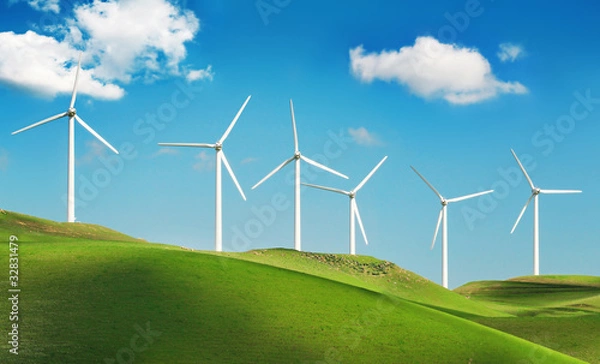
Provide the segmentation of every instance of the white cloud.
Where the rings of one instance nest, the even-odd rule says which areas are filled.
[[[258,161],[258,159],[254,157],[248,157],[244,159],[241,162],[241,164],[248,164],[253,163]]]
[[[125,92],[121,85],[136,80],[151,81],[170,76],[212,80],[212,67],[182,73],[190,67],[181,65],[187,56],[186,43],[193,40],[200,27],[200,22],[193,12],[182,9],[167,0],[95,0],[90,3],[76,5],[73,10],[74,17],[55,27],[51,36],[42,35],[30,30],[23,35],[12,32],[0,32],[0,83],[46,97],[54,97],[59,94],[70,94],[74,79],[75,65],[79,52],[83,51],[82,68],[79,83],[79,92],[96,98],[111,100],[122,98]],[[54,3],[54,1],[29,1],[40,6]]]
[[[186,80],[189,82],[193,82],[199,80],[207,80],[212,81],[214,76],[214,72],[212,70],[212,65],[207,65],[209,66],[205,69],[193,70],[188,71],[187,75],[186,76]]]
[[[0,82],[16,88],[20,88],[35,94],[48,97],[54,97],[58,94],[71,94],[75,76],[76,64],[75,60],[78,56],[78,51],[66,43],[58,41],[51,37],[40,35],[32,31],[28,31],[24,34],[16,34],[12,32],[0,32]],[[78,92],[102,99],[112,100],[121,98],[124,94],[124,90],[117,85],[100,81],[96,77],[94,69],[83,68],[79,76],[79,83]]]
[[[360,127],[356,129],[352,128],[348,128],[349,135],[353,138],[354,142],[360,145],[367,146],[378,146],[383,144],[378,137],[378,136],[373,133],[368,131],[365,127]]]
[[[449,44],[443,44],[431,37],[418,37],[413,46],[406,46],[396,50],[376,52],[366,54],[362,45],[350,50],[351,71],[355,77],[364,82],[369,83],[377,79],[389,82],[393,81],[407,86],[416,95],[427,98],[441,98],[453,104],[470,104],[479,102],[496,96],[500,93],[511,93],[522,94],[527,92],[527,88],[518,82],[504,82],[499,80],[493,75],[489,62],[475,49]]]
[[[163,74],[179,74],[179,64],[186,56],[186,49],[184,43],[192,41],[200,26],[198,18],[190,10],[182,10],[166,0],[153,0],[103,1],[95,0],[91,3],[78,6],[74,9],[75,17],[74,25],[89,36],[86,52],[99,61],[96,71],[98,78],[128,82],[140,72],[145,72],[144,77],[151,78]]]
[[[108,149],[105,145],[100,142],[96,140],[92,140],[90,141],[86,141],[85,145],[86,147],[86,152],[82,156],[77,159],[80,164],[87,164],[91,163],[99,157],[107,155]]]
[[[193,169],[201,172],[208,171],[212,170],[214,168],[215,164],[214,157],[210,156],[206,151],[202,151],[196,155],[195,158],[198,161],[193,165]]]
[[[524,55],[524,51],[523,47],[515,44],[509,43],[503,43],[499,45],[499,50],[497,54],[498,58],[503,62],[513,62]]]
[[[59,0],[9,0],[9,5],[14,4],[20,2],[25,2],[34,9],[39,11],[46,12],[53,12],[57,14],[60,12]]]
[[[151,157],[154,158],[164,155],[178,155],[179,153],[179,151],[173,148],[161,148],[156,151],[158,152],[153,153]]]

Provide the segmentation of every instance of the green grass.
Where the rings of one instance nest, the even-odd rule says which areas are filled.
[[[369,257],[351,258],[340,256],[338,262],[322,263],[319,257],[296,255],[296,270],[211,253],[186,251],[177,247],[139,242],[109,230],[97,230],[89,226],[65,228],[83,229],[76,234],[96,233],[90,238],[72,238],[64,231],[49,231],[42,220],[33,219],[38,225],[15,231],[22,224],[11,213],[0,216],[0,236],[19,235],[20,292],[20,354],[18,358],[7,354],[8,345],[4,339],[0,344],[0,363],[111,363],[121,353],[125,362],[146,363],[480,363],[535,363],[542,357],[548,363],[579,363],[576,359],[511,335],[415,302],[419,285],[430,284],[412,273]],[[139,328],[147,325],[160,334],[147,343],[136,336]],[[409,279],[393,292],[394,280],[377,281],[377,276],[392,278],[392,274],[406,275]],[[338,266],[341,280],[324,277],[326,270],[320,264]],[[0,298],[0,317],[5,317],[2,325],[8,329],[7,314],[10,310],[8,300]],[[311,259],[318,274],[299,271],[304,258]],[[366,274],[364,287],[343,280],[360,280],[361,274]],[[143,349],[130,358],[126,354],[133,345]],[[8,287],[7,276],[0,278],[0,286]],[[407,290],[413,299],[402,298],[401,290]],[[110,236],[118,236],[121,241],[110,241]],[[263,254],[277,256],[280,250]],[[428,302],[436,297],[421,299]]]
[[[519,277],[504,281],[483,281],[470,283],[456,289],[455,291],[464,295],[475,301],[497,310],[501,310],[520,317],[512,318],[489,318],[473,317],[475,321],[543,345],[593,363],[600,363],[600,277],[584,276],[548,276],[535,276]]]
[[[304,252],[299,252],[289,249],[253,250],[245,253],[224,253],[225,256],[266,264],[338,281],[347,284],[377,292],[395,296],[466,318],[477,316],[494,317],[506,317],[512,315],[491,309],[482,304],[468,300],[459,294],[448,290],[412,272],[399,267],[393,263],[366,256],[354,256],[342,254],[327,254]]]

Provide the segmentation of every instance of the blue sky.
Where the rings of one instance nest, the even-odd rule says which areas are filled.
[[[596,137],[600,132],[600,42],[597,23],[600,7],[587,1],[552,7],[540,2],[449,1],[392,4],[382,1],[359,1],[343,5],[311,1],[189,1],[143,0],[96,2],[10,1],[0,4],[0,96],[3,113],[0,164],[3,208],[60,221],[66,219],[67,121],[60,120],[12,137],[9,133],[67,109],[78,52],[83,51],[77,113],[123,154],[117,159],[82,128],[77,128],[77,220],[107,226],[147,240],[210,250],[214,248],[214,150],[160,149],[157,142],[216,142],[248,95],[253,97],[223,147],[249,201],[243,202],[228,176],[223,174],[224,249],[229,251],[293,246],[293,191],[290,166],[255,190],[249,188],[294,152],[288,101],[293,98],[302,153],[350,176],[349,181],[305,168],[304,181],[351,190],[385,154],[390,157],[356,197],[370,243],[368,247],[357,234],[357,253],[389,260],[439,283],[441,279],[441,243],[429,250],[440,205],[436,197],[408,166],[413,165],[447,198],[497,188],[492,196],[449,205],[449,275],[451,288],[472,280],[503,279],[532,273],[532,208],[528,210],[514,234],[509,231],[531,191],[510,154],[510,147],[526,159],[533,182],[545,189],[582,189],[584,194],[540,197],[541,274],[600,274],[597,214],[599,170],[594,161],[600,150]],[[322,191],[302,189],[303,250],[343,253],[348,251],[348,198]],[[278,207],[273,221],[258,222],[257,214]]]

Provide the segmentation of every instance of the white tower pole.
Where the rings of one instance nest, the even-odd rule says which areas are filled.
[[[539,202],[538,197],[539,199],[539,194],[534,195],[534,255],[534,275],[539,275]]]
[[[68,142],[68,175],[67,198],[67,222],[71,223],[75,221],[75,129],[75,121],[74,117],[70,117],[68,127],[69,131]]]
[[[216,153],[216,197],[215,220],[215,249],[218,253],[222,251],[222,204],[221,183],[222,179],[221,172],[222,167],[221,160],[221,154],[222,152],[220,148],[217,148]]]
[[[445,203],[443,207],[442,229],[442,280],[444,288],[448,288],[448,241],[447,218],[447,206]]]
[[[351,256],[356,254],[355,249],[355,217],[355,210],[354,197],[351,196],[349,200],[350,202],[350,225],[349,223],[350,228],[349,232],[350,242],[350,252]]]
[[[300,185],[301,184],[300,177],[300,158],[296,158],[295,163],[295,184],[294,188],[295,198],[294,224],[294,249],[301,252],[301,208]]]

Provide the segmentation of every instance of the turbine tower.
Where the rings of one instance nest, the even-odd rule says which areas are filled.
[[[581,190],[551,190],[541,189],[535,186],[522,164],[513,150],[511,148],[511,152],[514,157],[527,180],[531,188],[532,193],[518,217],[511,231],[511,235],[513,233],[532,199],[534,200],[533,244],[534,268],[534,275],[539,275],[539,202],[538,200],[539,194],[566,194],[581,193]]]
[[[157,143],[161,146],[172,147],[183,147],[206,148],[216,149],[216,196],[215,219],[215,249],[218,253],[222,251],[222,185],[221,168],[222,164],[225,166],[245,202],[246,198],[245,195],[233,172],[223,151],[223,144],[235,125],[240,116],[251,98],[251,94],[247,98],[225,132],[219,140],[215,144],[199,143]]]
[[[442,225],[442,284],[444,288],[448,288],[448,239],[447,216],[448,216],[447,207],[449,203],[458,202],[494,192],[492,190],[484,191],[456,198],[446,199],[437,191],[433,185],[426,180],[424,176],[419,173],[415,168],[411,166],[413,170],[430,188],[439,198],[442,206],[439,215],[434,236],[432,241],[431,250],[434,247],[440,227],[440,222]]]
[[[60,119],[64,117],[68,117],[68,172],[67,195],[67,222],[71,223],[75,221],[75,120],[96,138],[115,153],[118,154],[120,153],[78,116],[75,107],[77,93],[78,79],[81,61],[81,55],[80,55],[77,67],[70,105],[67,111],[53,116],[16,131],[11,134],[15,135],[53,121]]]
[[[350,254],[355,256],[355,221],[358,221],[359,226],[366,245],[368,245],[368,241],[355,198],[357,193],[366,183],[386,160],[388,156],[385,156],[371,171],[353,190],[349,191],[334,188],[311,184],[303,183],[304,185],[318,189],[339,193],[348,196],[350,199],[350,205],[349,244]]]
[[[292,100],[290,99],[290,108],[294,137],[294,155],[285,161],[268,174],[261,180],[252,187],[253,190],[280,170],[293,161],[295,161],[295,176],[294,191],[295,197],[294,201],[295,206],[294,215],[294,249],[300,251],[301,251],[301,216],[300,193],[300,161],[302,160],[307,163],[333,174],[348,179],[348,177],[305,156],[300,153],[299,146],[293,104]]]

